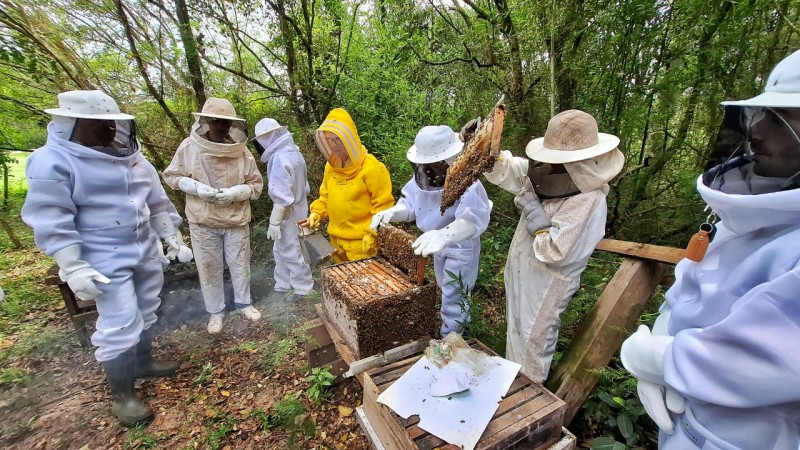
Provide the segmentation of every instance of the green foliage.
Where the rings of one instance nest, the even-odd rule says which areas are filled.
[[[290,428],[296,423],[296,418],[307,411],[299,399],[299,394],[287,394],[283,400],[274,405],[272,414],[267,417],[263,424],[265,428],[272,427],[285,427]]]
[[[208,450],[217,450],[221,448],[226,437],[233,431],[237,421],[231,416],[220,411],[217,411],[217,414],[206,422],[206,427],[211,430],[210,434],[206,437],[206,442]]]
[[[653,433],[654,427],[637,396],[636,389],[636,379],[632,377],[622,368],[612,366],[602,371],[602,377],[595,390],[582,407],[583,417],[594,431],[593,435],[598,435],[602,437],[592,441],[591,448],[608,449],[615,448],[626,449],[630,447],[642,446]]]
[[[23,382],[28,378],[25,372],[17,368],[11,367],[6,368],[0,368],[0,386],[7,384],[14,384]]]
[[[267,373],[271,373],[277,370],[284,359],[290,354],[296,350],[297,346],[296,340],[292,338],[285,338],[280,340],[274,345],[264,348],[259,360],[259,366]]]
[[[213,373],[215,368],[213,363],[209,362],[204,364],[199,375],[194,379],[194,384],[200,386],[207,384],[212,381]]]
[[[318,406],[330,397],[331,393],[327,390],[332,384],[333,380],[336,378],[327,367],[321,368],[317,367],[312,369],[310,375],[305,378],[310,383],[310,387],[306,390],[306,397]]]
[[[124,447],[127,450],[146,450],[153,449],[158,447],[158,442],[157,438],[149,434],[147,424],[143,424],[130,429],[127,433],[127,438]]]
[[[284,399],[274,405],[272,409],[272,414],[267,414],[262,410],[258,409],[251,412],[250,416],[258,420],[261,424],[262,431],[267,432],[274,428],[281,428],[286,429],[289,433],[289,444],[291,448],[303,437],[311,437],[315,435],[316,425],[311,415],[307,413],[305,408],[299,399],[300,393],[295,394],[287,394]]]

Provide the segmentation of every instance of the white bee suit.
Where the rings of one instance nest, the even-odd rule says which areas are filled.
[[[80,258],[111,281],[107,284],[95,283],[101,293],[95,300],[99,316],[91,342],[98,347],[95,353],[96,359],[101,362],[111,360],[137,344],[140,334],[156,321],[156,311],[160,304],[159,295],[163,282],[160,245],[150,224],[151,216],[168,212],[176,228],[180,223],[180,217],[161,186],[157,172],[138,150],[128,156],[113,156],[64,139],[65,133],[53,122],[49,124],[47,144],[28,157],[26,172],[29,189],[22,211],[22,219],[34,229],[36,243],[48,256],[73,245],[80,246]]]
[[[273,248],[275,263],[274,277],[275,281],[274,290],[282,292],[293,290],[300,295],[307,295],[313,288],[313,279],[309,265],[304,261],[298,236],[299,230],[297,222],[305,219],[308,215],[308,204],[307,199],[310,189],[307,179],[307,168],[303,157],[298,148],[293,142],[291,133],[285,129],[280,129],[257,139],[264,149],[261,160],[267,163],[268,194],[275,206],[283,209],[280,238],[275,241]]]
[[[478,181],[471,185],[457,201],[442,214],[440,208],[443,189],[431,190],[422,190],[413,178],[402,188],[402,196],[396,204],[407,207],[407,217],[395,217],[396,221],[407,221],[416,220],[417,227],[423,232],[443,229],[459,218],[474,225],[475,231],[472,236],[460,242],[448,245],[442,250],[433,255],[437,283],[442,291],[442,299],[441,316],[442,320],[441,333],[444,337],[452,331],[462,332],[463,325],[469,321],[469,315],[462,307],[464,299],[458,283],[451,283],[452,277],[449,272],[461,277],[463,288],[472,291],[478,275],[480,254],[480,236],[488,227],[492,205],[482,184]]]
[[[174,156],[172,161],[163,174],[164,182],[173,189],[179,189],[182,178],[187,177],[215,189],[236,188],[240,186],[248,188],[247,197],[238,197],[227,203],[203,200],[200,196],[186,193],[186,213],[190,228],[191,239],[207,313],[222,313],[225,307],[223,284],[224,263],[229,267],[236,306],[243,309],[252,303],[250,292],[250,227],[251,213],[250,200],[258,199],[263,188],[263,180],[252,155],[246,147],[244,134],[235,134],[231,128],[233,143],[213,143],[197,132],[202,130],[198,120],[190,136],[181,143]]]
[[[561,314],[580,285],[580,276],[597,244],[603,238],[607,211],[605,190],[597,188],[570,197],[542,200],[542,206],[553,223],[547,232],[532,236],[527,232],[525,215],[521,217],[511,243],[505,269],[505,283],[507,302],[507,338],[506,357],[522,365],[522,372],[536,382],[543,382],[547,377],[556,345]],[[514,194],[520,193],[527,179],[528,159],[514,156],[508,151],[503,151],[492,172],[484,173],[487,180]]]

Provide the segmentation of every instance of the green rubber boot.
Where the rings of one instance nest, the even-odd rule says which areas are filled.
[[[136,355],[135,378],[154,377],[166,377],[174,375],[180,364],[176,361],[159,361],[152,358],[152,334],[150,330],[146,330],[141,333],[139,343],[135,346]]]
[[[134,390],[134,371],[135,361],[134,348],[131,348],[112,360],[102,362],[114,403],[112,407],[112,412],[124,426],[131,427],[150,420],[153,416],[152,410],[138,398]]]

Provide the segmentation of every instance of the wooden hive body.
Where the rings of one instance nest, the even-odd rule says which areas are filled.
[[[422,278],[416,257],[401,254],[410,249],[411,235],[393,227],[383,226],[379,235],[380,256],[326,267],[322,268],[323,307],[328,317],[357,358],[364,358],[418,339],[426,340],[437,336],[439,315],[436,305],[439,292],[436,283]]]
[[[562,437],[562,425],[565,409],[565,403],[542,386],[533,382],[519,372],[476,446],[476,450],[533,449],[537,450],[574,448],[574,442],[567,446],[554,446]],[[419,417],[415,415],[403,420],[389,408],[377,402],[377,397],[397,380],[420,358],[421,354],[366,372],[364,379],[364,413],[374,429],[381,446],[387,450],[430,450],[444,447],[447,443],[418,427]],[[490,354],[495,353],[478,341],[471,341],[470,346]]]

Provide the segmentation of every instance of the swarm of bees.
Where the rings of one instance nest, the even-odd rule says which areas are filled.
[[[378,231],[378,248],[379,254],[393,265],[399,268],[408,275],[413,284],[420,285],[423,283],[423,275],[426,262],[426,258],[415,255],[411,246],[417,237],[399,228],[387,224],[380,227]]]
[[[500,143],[506,111],[505,104],[498,103],[488,118],[480,123],[474,131],[465,136],[465,147],[454,162],[448,169],[443,192],[440,209],[442,213],[456,202],[472,184],[480,178],[481,174],[491,170],[500,153]]]

